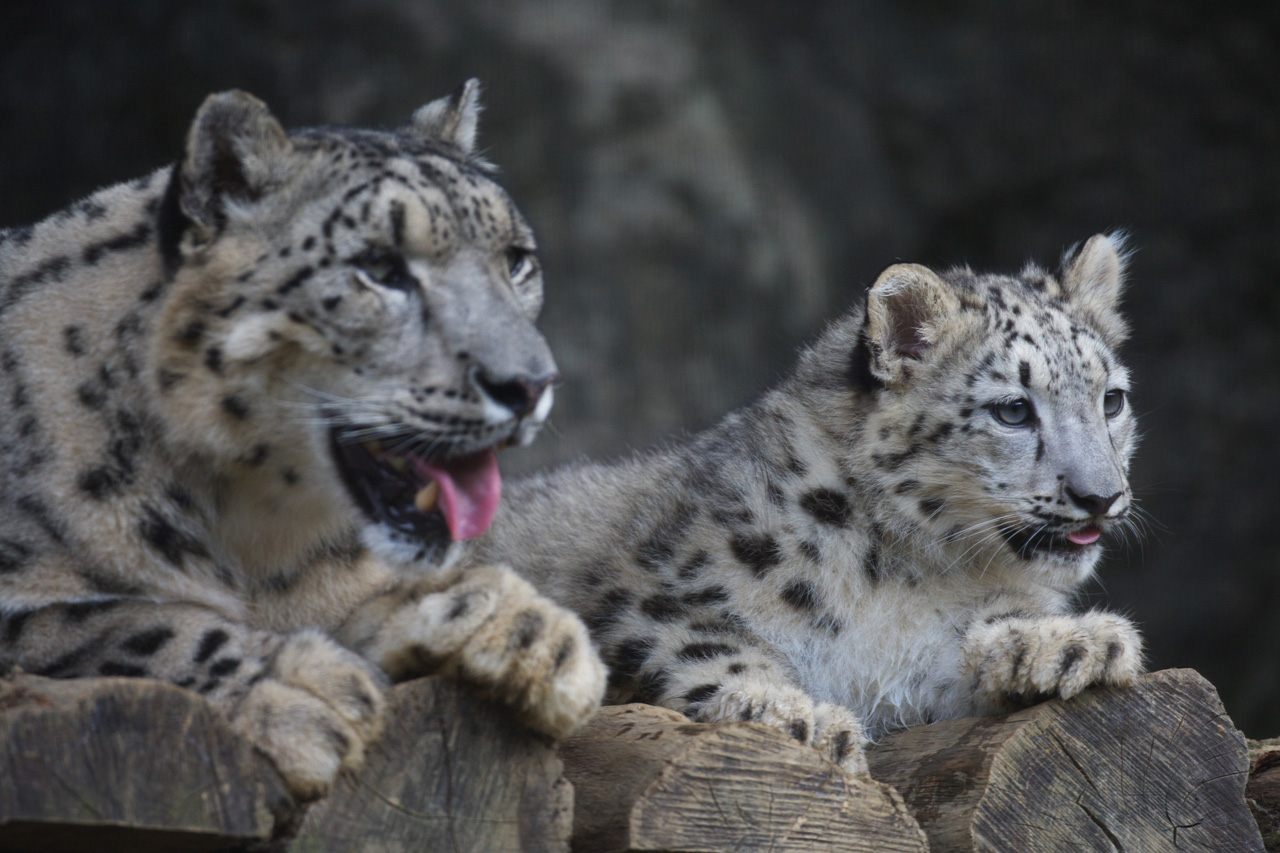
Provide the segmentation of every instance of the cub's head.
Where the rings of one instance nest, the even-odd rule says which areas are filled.
[[[1017,276],[977,275],[965,268],[938,273],[918,265],[896,265],[885,271],[870,289],[864,312],[832,331],[843,343],[845,374],[870,404],[858,452],[893,514],[935,542],[958,544],[961,562],[980,569],[998,557],[1068,583],[1083,579],[1097,562],[1102,536],[1128,519],[1132,504],[1127,474],[1135,440],[1135,423],[1129,401],[1130,375],[1115,353],[1128,331],[1118,308],[1125,256],[1118,237],[1099,235],[1066,254],[1056,275],[1029,264]]]
[[[174,439],[223,478],[252,477],[274,500],[316,515],[320,525],[362,525],[365,543],[394,564],[417,567],[446,563],[457,542],[479,535],[489,526],[501,492],[495,451],[531,440],[550,410],[556,367],[533,322],[542,304],[542,279],[532,232],[485,162],[474,154],[479,86],[471,80],[450,97],[427,104],[395,131],[319,128],[286,133],[261,102],[239,91],[211,96],[197,113],[162,206],[160,231],[167,281],[147,369]]]

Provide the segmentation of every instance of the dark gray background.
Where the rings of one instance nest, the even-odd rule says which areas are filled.
[[[1012,271],[1029,257],[1051,265],[1065,246],[1103,229],[1126,228],[1135,246],[1127,304],[1136,332],[1128,348],[1145,434],[1132,479],[1155,529],[1143,542],[1110,555],[1090,598],[1132,614],[1145,628],[1153,667],[1194,666],[1216,683],[1237,723],[1252,736],[1280,734],[1280,620],[1273,618],[1280,587],[1277,426],[1280,390],[1280,4],[1216,2],[866,2],[399,0],[176,2],[10,2],[0,32],[0,226],[27,223],[104,184],[135,176],[177,156],[188,119],[206,92],[240,86],[266,99],[286,124],[398,124],[418,105],[477,75],[487,86],[482,141],[540,234],[550,293],[544,324],[565,377],[551,432],[507,466],[517,471],[585,455],[611,457],[708,424],[777,379],[797,346],[853,301],[882,268],[899,260]]]

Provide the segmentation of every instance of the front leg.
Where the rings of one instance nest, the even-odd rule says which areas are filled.
[[[309,801],[328,792],[340,770],[358,769],[367,744],[380,734],[384,678],[374,667],[315,630],[283,634],[253,629],[197,605],[110,598],[93,602],[54,605],[10,613],[0,620],[0,672],[15,666],[37,675],[62,678],[104,676],[151,677],[195,690],[229,716],[233,726],[271,759],[295,796]]]
[[[1132,622],[1115,614],[1095,611],[1082,614],[995,617],[975,623],[963,637],[964,671],[985,710],[997,710],[1053,697],[1070,698],[1091,685],[1128,686],[1142,671],[1142,639]]]
[[[536,592],[528,583],[503,566],[480,566],[467,569],[456,582],[442,589],[428,581],[418,584],[404,583],[361,604],[337,632],[341,642],[373,661],[395,680],[436,673],[449,676],[477,685],[495,698],[513,707],[530,727],[558,739],[567,736],[588,719],[601,704],[606,672],[580,619]]]
[[[738,624],[711,617],[691,620],[687,627],[673,627],[632,635],[612,629],[607,635],[625,638],[602,641],[603,653],[612,666],[611,698],[616,701],[638,700],[671,708],[698,722],[760,722],[815,748],[835,763],[851,773],[867,773],[865,750],[867,742],[860,719],[848,708],[826,702],[817,702],[794,683],[779,655],[761,639]],[[628,628],[626,618],[615,628]]]

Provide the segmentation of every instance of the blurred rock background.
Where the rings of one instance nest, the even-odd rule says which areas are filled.
[[[1194,666],[1216,683],[1237,723],[1253,737],[1280,734],[1280,441],[1280,4],[1218,2],[1021,3],[1014,0],[809,0],[553,0],[319,0],[180,3],[10,0],[0,32],[0,226],[27,223],[102,185],[135,176],[177,156],[190,115],[207,92],[240,86],[264,98],[286,124],[398,124],[422,103],[477,75],[487,88],[482,142],[540,235],[550,291],[543,326],[557,354],[564,378],[551,433],[506,464],[519,471],[587,455],[612,457],[703,426],[753,397],[789,367],[794,349],[857,298],[883,267],[899,260],[1012,271],[1029,257],[1052,266],[1065,246],[1101,230],[1126,228],[1136,249],[1126,303],[1137,331],[1128,349],[1146,436],[1132,477],[1153,532],[1109,557],[1089,598],[1133,614],[1145,627],[1152,667]]]

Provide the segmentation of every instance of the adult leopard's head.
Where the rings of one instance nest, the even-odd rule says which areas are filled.
[[[960,555],[959,562],[982,569],[994,560],[1044,572],[1057,581],[1076,582],[1093,569],[1103,536],[1129,519],[1132,503],[1127,474],[1137,435],[1129,402],[1130,376],[1115,352],[1128,333],[1118,307],[1125,258],[1119,237],[1098,235],[1065,255],[1057,275],[1030,264],[1015,276],[978,275],[964,267],[939,273],[918,265],[896,265],[885,271],[869,291],[865,310],[835,333],[842,346],[844,375],[871,401],[859,447],[891,514]]]
[[[286,133],[261,102],[241,92],[211,95],[194,118],[183,160],[176,166],[161,212],[161,246],[169,279],[151,358],[151,377],[175,436],[226,477],[258,477],[266,491],[338,524],[361,518],[366,544],[392,563],[415,566],[447,563],[456,543],[485,531],[501,494],[495,451],[531,440],[550,410],[556,366],[533,322],[542,304],[542,279],[531,229],[474,150],[479,87],[473,79],[452,95],[421,107],[406,126],[393,131],[318,128]]]

